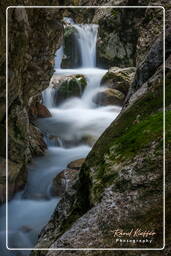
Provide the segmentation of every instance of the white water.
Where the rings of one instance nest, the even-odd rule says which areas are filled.
[[[44,133],[48,148],[44,156],[35,158],[28,167],[28,176],[27,183],[23,192],[16,194],[15,198],[9,202],[9,223],[8,238],[10,247],[15,247],[28,248],[33,247],[37,240],[38,233],[48,221],[56,206],[60,198],[53,198],[50,191],[53,178],[61,171],[66,168],[71,161],[86,157],[91,149],[90,143],[84,139],[89,137],[94,143],[120,112],[120,108],[116,106],[97,107],[92,98],[100,91],[104,89],[100,86],[100,82],[107,70],[99,69],[95,67],[96,59],[96,53],[97,25],[73,25],[77,30],[77,38],[81,52],[82,66],[78,69],[60,69],[60,64],[62,60],[63,52],[63,47],[58,50],[56,60],[57,60],[55,76],[66,76],[64,75],[82,74],[86,77],[87,83],[86,88],[82,94],[81,98],[74,97],[63,101],[59,107],[55,106],[54,96],[55,90],[51,86],[42,93],[44,103],[52,114],[52,117],[37,120],[36,124]],[[0,219],[1,223],[0,230],[0,236],[2,241],[0,245],[3,256],[22,255],[26,256],[30,252],[20,251],[21,254],[15,251],[11,253],[5,249],[5,243],[4,239],[5,231],[5,206],[0,207]]]
[[[77,32],[77,37],[76,37],[80,48],[81,56],[82,67],[95,67],[96,63],[96,43],[97,39],[98,25],[93,24],[89,25],[90,24],[86,24],[84,25],[72,25],[76,28]]]

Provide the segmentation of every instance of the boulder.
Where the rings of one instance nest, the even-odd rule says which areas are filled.
[[[125,98],[125,95],[121,92],[119,90],[108,88],[107,87],[104,91],[100,92],[94,97],[93,101],[97,104],[102,106],[111,105],[115,105],[122,106]]]
[[[73,187],[76,182],[78,179],[79,173],[79,169],[66,169],[61,172],[54,178],[51,190],[52,195],[53,195],[61,197],[63,196],[65,192],[72,194]]]
[[[56,105],[60,104],[61,102],[67,99],[74,97],[80,97],[85,88],[87,84],[87,82],[84,76],[80,74],[76,74],[78,75],[71,75],[63,77],[60,77],[56,75],[54,75],[51,81],[51,87],[56,89],[55,96],[54,94]]]
[[[135,71],[136,70],[135,67],[131,67],[120,69],[122,68],[114,67],[113,67],[109,69],[109,70],[104,76],[101,81],[101,85],[104,85],[110,88],[115,89],[120,91],[126,95],[127,95],[130,85],[134,77]]]
[[[81,158],[81,159],[76,160],[69,163],[67,167],[73,169],[78,169],[79,170],[84,162],[85,160],[85,158]]]

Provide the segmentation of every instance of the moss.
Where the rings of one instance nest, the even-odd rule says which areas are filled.
[[[128,158],[132,157],[136,155],[138,151],[145,147],[150,143],[155,140],[162,138],[163,126],[163,114],[164,113],[160,112],[159,113],[152,115],[150,115],[147,119],[143,120],[138,123],[131,126],[129,128],[125,134],[115,140],[113,145],[115,146],[115,152],[113,152],[111,147],[112,154],[113,160],[115,157],[117,153],[118,158],[117,156],[117,161],[119,161],[124,158]]]
[[[113,17],[117,16],[120,12],[118,9],[114,8],[111,10],[111,13],[112,17]]]

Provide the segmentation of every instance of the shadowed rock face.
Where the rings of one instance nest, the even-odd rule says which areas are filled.
[[[24,9],[10,8],[8,11],[8,46],[9,52],[8,63],[8,102],[9,138],[9,159],[10,163],[9,170],[10,189],[9,198],[20,188],[25,184],[25,169],[26,165],[31,159],[34,154],[42,154],[45,148],[40,131],[30,124],[28,114],[28,102],[31,97],[36,95],[49,86],[49,81],[53,72],[53,65],[55,52],[59,47],[61,42],[63,31],[63,27],[61,21],[61,14],[56,15],[53,9]],[[2,25],[1,29],[2,33],[2,42],[0,46],[0,66],[2,71],[4,72],[5,62],[5,8],[9,5],[19,5],[18,1],[6,1],[5,3],[1,3],[1,17]],[[5,75],[1,72],[2,89],[0,93],[0,120],[4,138],[5,126]],[[4,158],[5,156],[5,139],[2,143],[3,149],[0,155]],[[29,1],[29,5],[41,4],[34,1]],[[28,1],[22,1],[22,5],[24,4],[28,5]],[[41,2],[42,6],[47,3],[46,1]],[[1,201],[5,200],[3,195],[1,196]],[[4,180],[0,186],[4,186]],[[51,3],[58,3],[55,1],[51,1]]]
[[[129,95],[128,102],[118,117],[98,140],[89,154],[82,167],[80,172],[80,176],[75,193],[70,198],[65,194],[58,206],[53,217],[41,234],[38,242],[37,247],[48,246],[52,249],[63,247],[67,248],[90,247],[120,247],[113,236],[113,231],[118,228],[126,230],[139,228],[143,223],[145,229],[154,230],[156,234],[152,244],[138,245],[140,247],[162,247],[163,226],[162,223],[163,217],[162,194],[163,189],[162,185],[163,175],[163,146],[162,142],[163,124],[162,112],[163,100],[163,83],[162,52],[161,47],[163,38],[159,37],[151,47],[142,63],[137,68],[135,78],[130,89],[131,91],[134,84],[139,84]],[[170,181],[170,140],[171,132],[169,124],[171,116],[170,105],[171,100],[170,87],[171,67],[170,56],[168,53],[166,64],[166,135],[167,139],[166,148],[166,164],[167,172],[166,179],[167,183],[166,198],[167,204],[170,205],[169,193]],[[74,255],[122,255],[137,255],[137,252],[107,252],[91,251],[85,252],[75,251]],[[50,256],[55,255],[71,255],[71,253],[59,251],[40,252],[36,251],[31,255],[46,255]],[[170,240],[167,240],[167,247],[165,251],[151,252],[141,252],[140,255],[169,255],[170,250],[169,247]],[[149,64],[150,57],[154,49],[153,60],[154,64],[146,77],[141,67],[147,67]],[[168,224],[168,234],[171,228]],[[169,218],[169,209],[166,214]],[[126,244],[127,248],[132,245]],[[143,75],[145,78],[142,82]],[[166,35],[170,35],[167,31]],[[168,36],[166,40],[168,43]]]

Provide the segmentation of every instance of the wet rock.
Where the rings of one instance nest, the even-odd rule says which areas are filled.
[[[26,227],[25,225],[21,227],[20,230],[21,231],[25,233],[27,233],[33,230],[31,227],[27,226]]]
[[[54,178],[51,190],[51,193],[56,196],[62,197],[63,196],[65,192],[69,194],[72,194],[72,192],[74,185],[77,182],[79,174],[79,170],[78,168],[76,169],[66,169],[61,172]]]
[[[63,79],[63,77],[61,78],[55,75],[53,77],[51,81],[51,87],[57,90],[54,96],[55,97],[55,101],[57,105],[61,103],[63,101],[70,98],[75,97],[80,97],[82,94],[87,84],[86,80],[84,76],[79,74],[77,75],[65,76]]]
[[[70,162],[72,163],[69,163],[67,167],[73,169],[78,169],[79,170],[84,162],[85,160],[85,158],[82,158],[77,160]]]
[[[51,113],[50,112],[45,105],[44,105],[38,101],[36,100],[38,99],[34,100],[29,104],[29,112],[28,110],[30,120],[36,120],[38,118],[46,118],[51,117]]]
[[[8,160],[8,199],[11,199],[14,194],[15,193],[20,190],[24,188],[23,187],[26,181],[26,173],[22,170],[24,169],[24,165],[21,164],[23,163],[16,163],[13,161]],[[4,203],[6,199],[6,159],[1,157],[0,158],[0,171],[1,169],[0,176],[0,203]]]
[[[61,67],[64,68],[74,68],[79,67],[81,63],[79,51],[78,44],[76,38],[76,30],[73,26],[67,25],[69,26],[65,26],[64,31],[64,50],[65,54],[62,60]]]
[[[107,73],[106,73],[102,79],[101,84],[102,85],[104,85],[110,88],[115,89],[120,91],[126,95],[127,95],[129,88],[130,85],[133,80],[135,73],[135,67],[123,68],[123,69],[116,67],[111,67]]]
[[[125,98],[125,95],[121,92],[119,90],[107,88],[105,89],[103,90],[105,91],[100,92],[94,97],[93,102],[97,104],[98,105],[104,106],[109,105],[115,105],[122,106]]]

